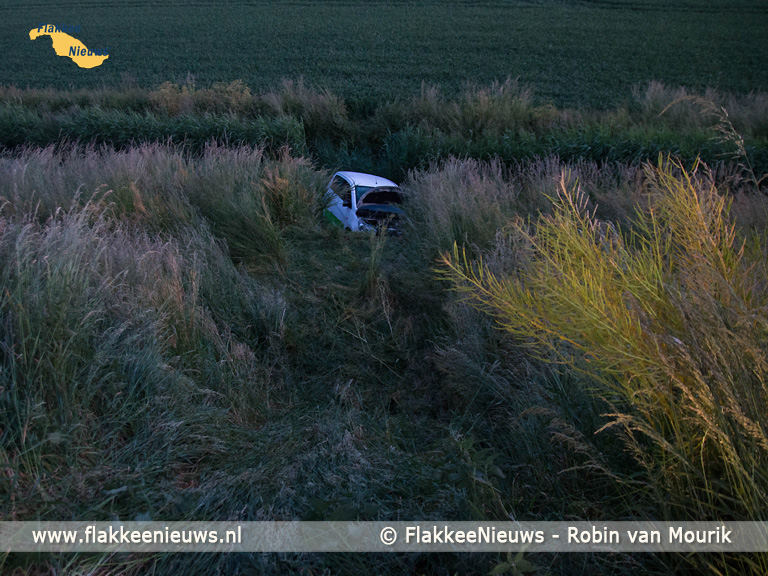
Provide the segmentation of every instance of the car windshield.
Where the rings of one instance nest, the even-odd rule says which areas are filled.
[[[355,187],[358,200],[373,189],[373,187],[369,186],[364,186],[356,185]]]

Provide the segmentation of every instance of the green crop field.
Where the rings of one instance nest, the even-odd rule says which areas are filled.
[[[387,2],[347,1],[222,2],[80,1],[70,2],[9,0],[0,7],[5,29],[0,41],[3,63],[0,67],[0,84],[20,87],[91,88],[135,83],[142,87],[154,87],[165,81],[180,83],[192,76],[199,87],[240,79],[257,91],[273,87],[282,79],[303,77],[308,84],[348,97],[389,99],[418,92],[422,83],[439,84],[447,94],[459,92],[467,83],[485,84],[510,77],[531,85],[536,95],[559,106],[612,107],[629,96],[631,87],[653,80],[698,90],[707,87],[740,93],[768,89],[768,4],[755,0],[617,1]],[[81,25],[79,39],[91,48],[109,47],[110,58],[101,67],[83,70],[67,59],[54,57],[49,39],[28,40],[28,30],[42,22]]]

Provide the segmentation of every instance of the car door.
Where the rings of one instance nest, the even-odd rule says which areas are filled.
[[[331,201],[328,207],[328,211],[341,223],[342,227],[352,229],[353,225],[352,218],[356,219],[353,207],[352,188],[352,184],[341,176],[336,174],[329,185],[329,189],[331,193]]]

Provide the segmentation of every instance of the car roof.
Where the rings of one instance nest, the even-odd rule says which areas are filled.
[[[355,185],[374,187],[388,186],[393,187],[398,187],[395,183],[383,177],[370,174],[347,171],[341,171],[336,173],[351,182]]]

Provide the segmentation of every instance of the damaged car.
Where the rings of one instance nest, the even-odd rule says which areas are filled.
[[[402,215],[403,192],[395,183],[383,177],[357,172],[341,171],[334,174],[327,188],[328,206],[325,211],[326,218],[332,223],[351,231],[372,231],[385,230],[389,233],[399,235]]]

